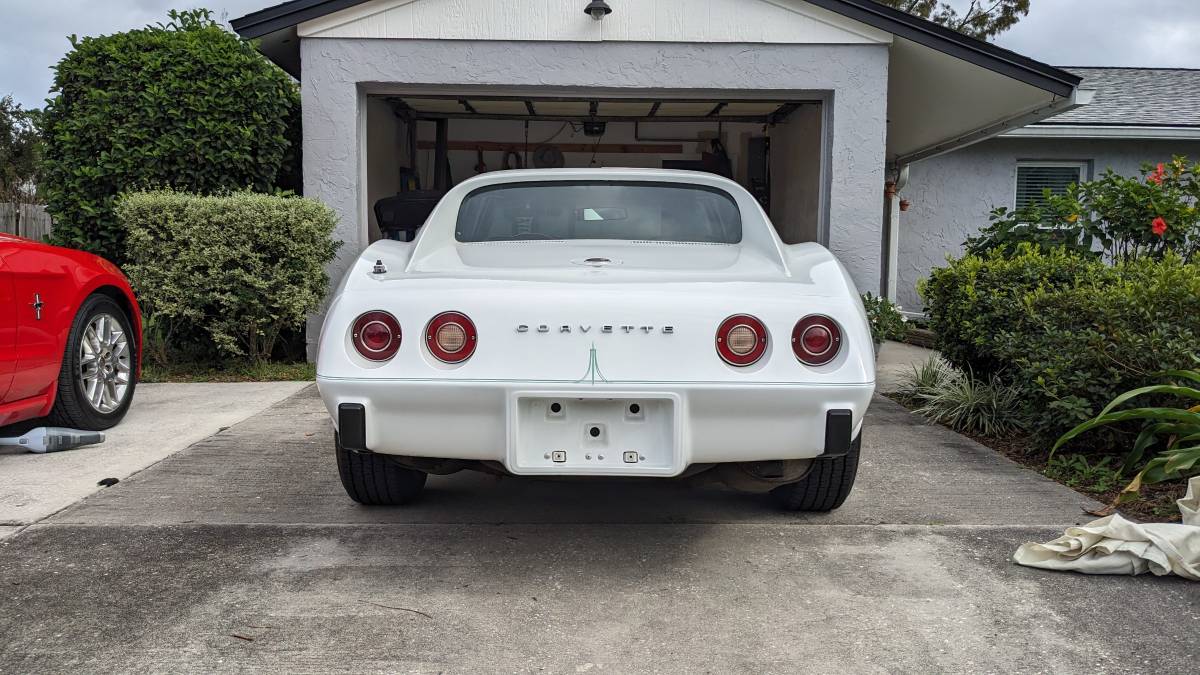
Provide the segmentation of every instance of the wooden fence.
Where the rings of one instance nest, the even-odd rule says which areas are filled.
[[[16,235],[40,241],[50,234],[52,230],[52,220],[44,206],[37,205],[6,203],[0,203],[0,232]]]

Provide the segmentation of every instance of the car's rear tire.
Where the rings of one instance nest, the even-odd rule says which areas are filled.
[[[354,452],[343,447],[340,441],[340,436],[335,433],[335,446],[339,472],[342,484],[349,497],[360,504],[372,506],[397,506],[411,503],[421,495],[428,475],[424,472],[402,467],[384,455]]]
[[[849,495],[855,482],[861,446],[861,434],[853,441],[847,454],[839,458],[814,460],[811,469],[801,481],[780,486],[772,490],[770,494],[773,502],[783,510],[794,511],[827,512],[839,508]]]
[[[55,403],[47,421],[52,425],[78,429],[98,431],[113,427],[124,418],[132,401],[137,382],[137,339],[125,310],[110,297],[100,294],[94,294],[85,299],[77,313],[68,336],[58,380]]]

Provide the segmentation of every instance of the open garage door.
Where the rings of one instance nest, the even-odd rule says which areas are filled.
[[[371,240],[383,237],[403,238],[449,187],[482,172],[526,168],[626,167],[687,169],[721,174],[738,182],[758,198],[786,242],[821,241],[823,198],[823,101],[800,98],[627,98],[611,96],[580,97],[479,94],[449,95],[398,91],[373,93],[366,96],[366,196]]]

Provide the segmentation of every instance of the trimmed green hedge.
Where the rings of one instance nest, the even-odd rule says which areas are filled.
[[[55,222],[53,242],[99,253],[119,263],[124,263],[124,233],[117,223],[113,207],[120,192],[163,186],[200,193],[247,189],[264,192],[295,187],[293,175],[298,156],[293,144],[298,135],[300,100],[296,82],[256,51],[254,46],[219,26],[207,11],[171,12],[171,23],[99,37],[70,38],[72,48],[57,65],[52,98],[44,113],[45,158],[40,186]]]
[[[955,365],[981,376],[995,375],[1021,389],[1021,423],[1040,438],[1051,439],[1090,417],[1121,392],[1156,382],[1155,372],[1194,367],[1193,355],[1200,351],[1200,262],[1187,263],[1172,253],[1162,259],[1140,258],[1111,266],[1091,256],[1062,250],[1043,251],[1024,244],[1010,257],[997,251],[984,256],[967,255],[934,272],[920,288],[930,312],[939,350]]]
[[[315,200],[240,192],[222,196],[199,196],[167,190],[124,195],[115,209],[119,220],[128,233],[128,272],[150,326],[147,354],[152,360],[170,357],[164,350],[198,340],[211,352],[260,360],[269,358],[282,331],[302,325],[306,317],[320,306],[330,281],[324,269],[340,245],[330,239],[337,219],[332,210]]]

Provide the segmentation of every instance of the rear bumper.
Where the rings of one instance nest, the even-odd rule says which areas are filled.
[[[515,474],[673,476],[696,464],[815,458],[824,455],[837,456],[857,433],[874,391],[874,383],[841,385],[665,383],[591,385],[479,381],[346,379],[317,377],[321,396],[336,425],[348,425],[341,433],[345,447],[392,455],[501,462]],[[528,413],[521,401],[549,401],[559,398],[565,402],[637,401],[671,419],[650,453],[663,458],[659,464],[630,466],[620,463],[619,434],[614,433],[614,446],[588,453],[587,462],[571,460],[565,464],[542,463],[539,448],[535,458],[528,446],[534,434],[518,435],[517,429],[536,422],[521,422]],[[581,417],[579,431],[582,445],[588,445]],[[594,457],[607,452],[607,463],[598,463]]]

